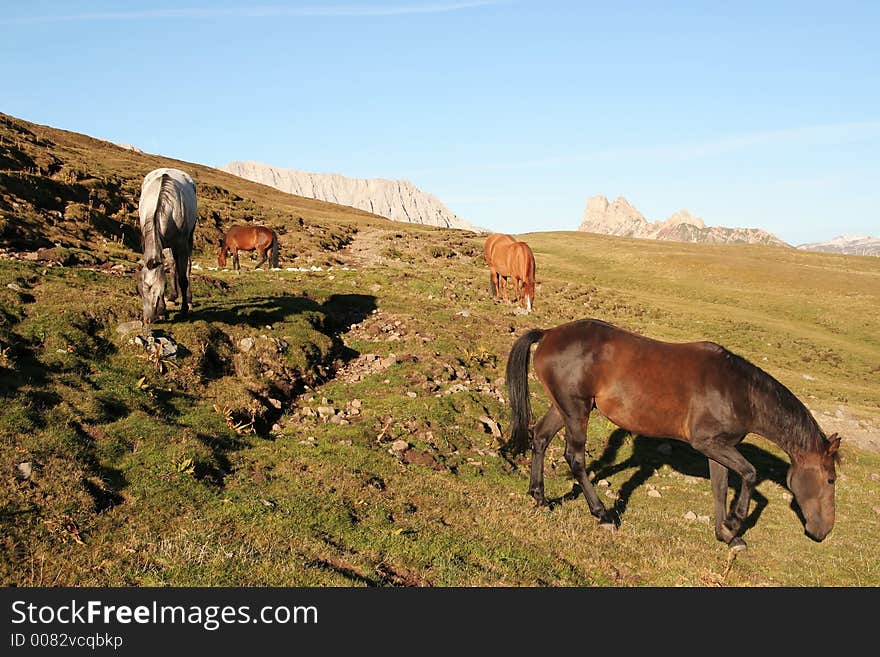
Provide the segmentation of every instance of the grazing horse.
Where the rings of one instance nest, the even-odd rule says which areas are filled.
[[[220,242],[220,251],[218,255],[218,263],[220,267],[226,268],[226,252],[232,253],[234,269],[240,270],[238,253],[240,250],[247,251],[256,251],[261,259],[254,268],[258,269],[267,259],[267,255],[271,248],[271,259],[270,263],[272,268],[278,268],[278,262],[279,246],[276,232],[264,226],[257,226],[235,225],[229,229]]]
[[[644,436],[673,438],[684,441],[708,457],[714,504],[716,538],[734,549],[743,549],[746,543],[737,535],[746,518],[757,472],[736,447],[750,431],[763,436],[780,446],[791,458],[786,483],[797,501],[807,535],[819,542],[831,532],[834,522],[835,463],[840,443],[837,433],[826,437],[807,408],[782,383],[749,362],[713,342],[670,343],[654,340],[594,319],[582,319],[546,330],[532,329],[515,341],[507,362],[506,378],[512,413],[512,434],[505,450],[511,453],[524,452],[530,443],[533,450],[529,492],[538,504],[545,504],[543,477],[544,453],[551,439],[562,427],[566,428],[565,458],[585,495],[591,512],[603,524],[616,524],[616,518],[605,509],[585,471],[586,424],[594,407],[621,429]],[[528,383],[530,347],[535,342],[534,370],[552,402],[549,410],[529,434],[530,406]],[[729,469],[741,476],[741,487],[733,510],[728,514],[727,495]]]
[[[139,216],[143,254],[141,263],[136,272],[137,289],[143,304],[143,321],[147,324],[164,317],[166,310],[165,303],[166,281],[170,277],[169,299],[173,300],[180,294],[180,313],[187,314],[191,302],[190,273],[193,234],[198,219],[195,182],[186,172],[172,168],[159,168],[148,173],[144,178],[139,201]]]
[[[513,279],[515,300],[529,311],[533,309],[535,288],[535,260],[531,248],[524,242],[518,241],[510,235],[495,233],[489,235],[484,245],[484,252],[490,271],[490,281],[495,299],[500,302],[501,282],[502,277]],[[505,280],[503,292],[504,301],[508,303],[507,284]]]

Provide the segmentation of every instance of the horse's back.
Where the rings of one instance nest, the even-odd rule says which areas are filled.
[[[488,263],[492,265],[497,258],[496,254],[505,247],[516,243],[516,240],[511,235],[498,233],[493,233],[488,236],[484,244],[484,252]]]
[[[518,242],[511,246],[511,268],[522,280],[530,280],[534,278],[535,264],[534,254],[530,246],[524,242]]]
[[[195,182],[190,175],[183,171],[175,168],[161,167],[150,172],[145,176],[142,186],[139,204],[139,213],[142,227],[146,221],[151,219],[156,211],[162,189],[162,182],[165,177],[171,181],[174,191],[171,196],[172,202],[171,212],[173,221],[177,227],[187,233],[191,233],[194,229],[197,221],[198,214]]]
[[[597,408],[614,423],[626,430],[644,435],[673,437],[689,440],[698,425],[729,423],[730,430],[737,430],[737,418],[748,411],[743,383],[728,365],[724,348],[712,342],[675,343],[656,340],[598,320],[581,320],[547,330],[535,353],[534,364],[540,379],[556,390],[554,396],[574,395],[579,398],[594,399]]]

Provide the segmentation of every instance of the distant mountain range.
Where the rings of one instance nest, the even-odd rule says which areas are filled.
[[[706,226],[702,219],[693,216],[685,209],[672,215],[667,219],[650,222],[632,205],[622,196],[611,202],[603,195],[589,197],[579,230],[601,234],[650,239],[703,243],[740,243],[790,246],[770,232],[754,228],[735,228]]]
[[[803,244],[798,246],[798,249],[830,253],[834,253],[850,255],[861,255],[880,256],[880,238],[865,236],[839,236],[829,241]]]
[[[281,168],[255,162],[234,161],[219,169],[245,179],[267,185],[288,193],[358,208],[396,221],[482,232],[482,230],[457,216],[436,197],[421,190],[407,180],[368,179],[351,178],[336,174],[314,173],[291,169]]]

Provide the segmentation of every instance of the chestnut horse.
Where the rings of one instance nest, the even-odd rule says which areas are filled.
[[[270,264],[272,268],[278,268],[278,254],[279,248],[277,236],[273,230],[264,226],[235,225],[229,229],[220,242],[220,251],[218,255],[218,263],[220,267],[225,268],[227,251],[233,255],[233,268],[240,271],[240,266],[238,254],[239,250],[248,251],[256,251],[261,258],[254,269],[259,268],[267,259],[267,255],[271,248],[271,257]]]
[[[531,248],[524,242],[518,241],[510,235],[495,233],[488,236],[484,245],[484,252],[487,263],[490,269],[490,281],[495,299],[500,302],[501,278],[513,278],[515,301],[526,308],[530,312],[533,308],[535,288],[535,260]],[[508,303],[507,284],[505,280],[503,292],[504,301]]]
[[[591,512],[603,524],[617,524],[616,517],[605,509],[585,471],[586,426],[593,407],[622,429],[642,436],[672,438],[684,441],[708,457],[714,504],[716,538],[734,549],[743,549],[746,543],[737,535],[745,520],[756,480],[756,471],[736,447],[748,433],[760,434],[778,445],[791,459],[786,482],[799,507],[806,534],[819,542],[831,532],[835,518],[835,463],[840,443],[837,433],[826,437],[807,408],[784,385],[748,361],[711,342],[671,343],[654,340],[594,319],[582,319],[546,330],[532,329],[515,341],[507,362],[506,378],[512,413],[512,434],[505,451],[524,452],[530,443],[533,450],[529,492],[538,504],[545,504],[543,477],[544,453],[551,439],[562,427],[566,428],[565,457],[586,498]],[[530,435],[529,425],[531,413],[528,384],[530,346],[537,342],[533,367],[552,404]],[[735,507],[727,513],[728,470],[736,472],[742,480]]]

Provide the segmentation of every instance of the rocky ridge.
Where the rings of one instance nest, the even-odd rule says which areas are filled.
[[[251,181],[261,183],[295,195],[327,201],[360,209],[397,221],[482,232],[481,230],[453,213],[436,197],[421,190],[407,180],[370,179],[352,178],[336,174],[313,173],[300,170],[281,168],[255,162],[234,161],[219,169]]]
[[[753,228],[732,228],[716,226],[707,226],[701,218],[692,216],[687,210],[682,210],[672,215],[667,219],[650,222],[632,205],[622,196],[611,202],[604,196],[599,195],[588,198],[582,222],[578,230],[588,232],[627,237],[715,244],[732,243],[766,244],[781,246],[789,246],[770,232]]]

